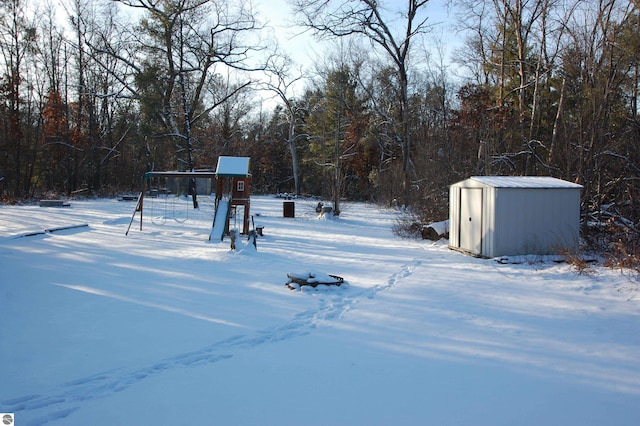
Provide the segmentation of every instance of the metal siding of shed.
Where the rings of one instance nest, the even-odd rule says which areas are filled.
[[[554,204],[551,214],[557,220],[555,232],[551,237],[550,243],[556,251],[563,250],[571,252],[575,252],[579,246],[580,224],[580,189],[565,189],[557,191],[558,199]]]
[[[533,190],[525,189],[498,188],[495,208],[497,233],[499,236],[496,241],[493,251],[486,255],[490,257],[494,257],[507,254],[513,255],[529,253],[522,253],[522,246],[529,246],[531,242],[529,237],[525,242],[525,235],[531,231],[532,227],[536,227],[532,220],[535,216],[533,207],[537,204],[539,196],[534,196]]]
[[[459,232],[460,226],[459,222],[460,212],[460,190],[459,186],[451,185],[449,191],[449,219],[450,221],[449,246],[453,248],[459,248]]]
[[[495,206],[497,235],[494,251],[485,254],[489,257],[504,255],[543,254],[557,253],[561,251],[574,249],[578,241],[579,225],[579,189],[544,189],[534,188],[525,189],[499,188]]]
[[[483,230],[482,251],[480,254],[483,256],[491,256],[487,253],[492,253],[495,249],[497,239],[496,232],[496,211],[495,209],[497,192],[496,188],[488,187],[483,187],[483,205],[482,209],[483,213]]]

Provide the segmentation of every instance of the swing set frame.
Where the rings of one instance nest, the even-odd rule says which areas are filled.
[[[148,180],[155,177],[174,178],[187,178],[191,180],[206,178],[211,179],[216,179],[216,173],[209,171],[177,172],[179,171],[155,171],[145,173],[144,178],[144,182],[148,182]],[[129,232],[136,215],[136,213],[140,212],[140,231],[142,231],[142,227],[144,207],[144,190],[139,193],[137,200],[136,207],[133,213],[127,230],[125,234],[127,236]]]
[[[155,171],[144,173],[144,183],[155,177],[174,178],[188,178],[195,192],[195,179],[215,179],[216,191],[215,205],[217,209],[219,200],[224,196],[229,197],[230,207],[235,211],[238,206],[242,206],[244,211],[242,234],[249,234],[251,174],[249,172],[250,157],[233,157],[219,156],[216,172],[208,171]],[[144,190],[139,194],[134,212],[125,235],[127,236],[137,213],[140,212],[140,232],[142,228],[144,203]],[[228,233],[228,222],[224,229]],[[194,208],[198,205],[194,202]]]

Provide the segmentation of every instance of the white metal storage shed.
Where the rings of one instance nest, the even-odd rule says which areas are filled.
[[[565,250],[577,250],[579,239],[580,197],[581,185],[549,177],[528,177],[478,176],[450,185],[450,247],[478,256],[491,258],[507,255],[541,254],[556,254]]]

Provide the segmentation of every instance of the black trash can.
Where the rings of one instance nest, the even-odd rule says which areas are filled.
[[[283,216],[286,218],[294,218],[295,216],[295,202],[291,201],[284,201],[283,204]]]

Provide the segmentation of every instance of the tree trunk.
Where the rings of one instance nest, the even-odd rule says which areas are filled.
[[[557,141],[559,128],[561,121],[563,113],[565,92],[566,82],[566,78],[563,78],[561,87],[559,100],[552,131],[552,136],[550,145],[548,153],[547,163],[552,164],[554,155],[556,150]]]
[[[295,129],[296,125],[295,120],[296,120],[293,109],[291,107],[289,110],[289,121],[288,140],[287,140],[292,160],[292,170],[294,179],[295,193],[296,195],[300,195],[299,168],[297,150],[295,142]]]

